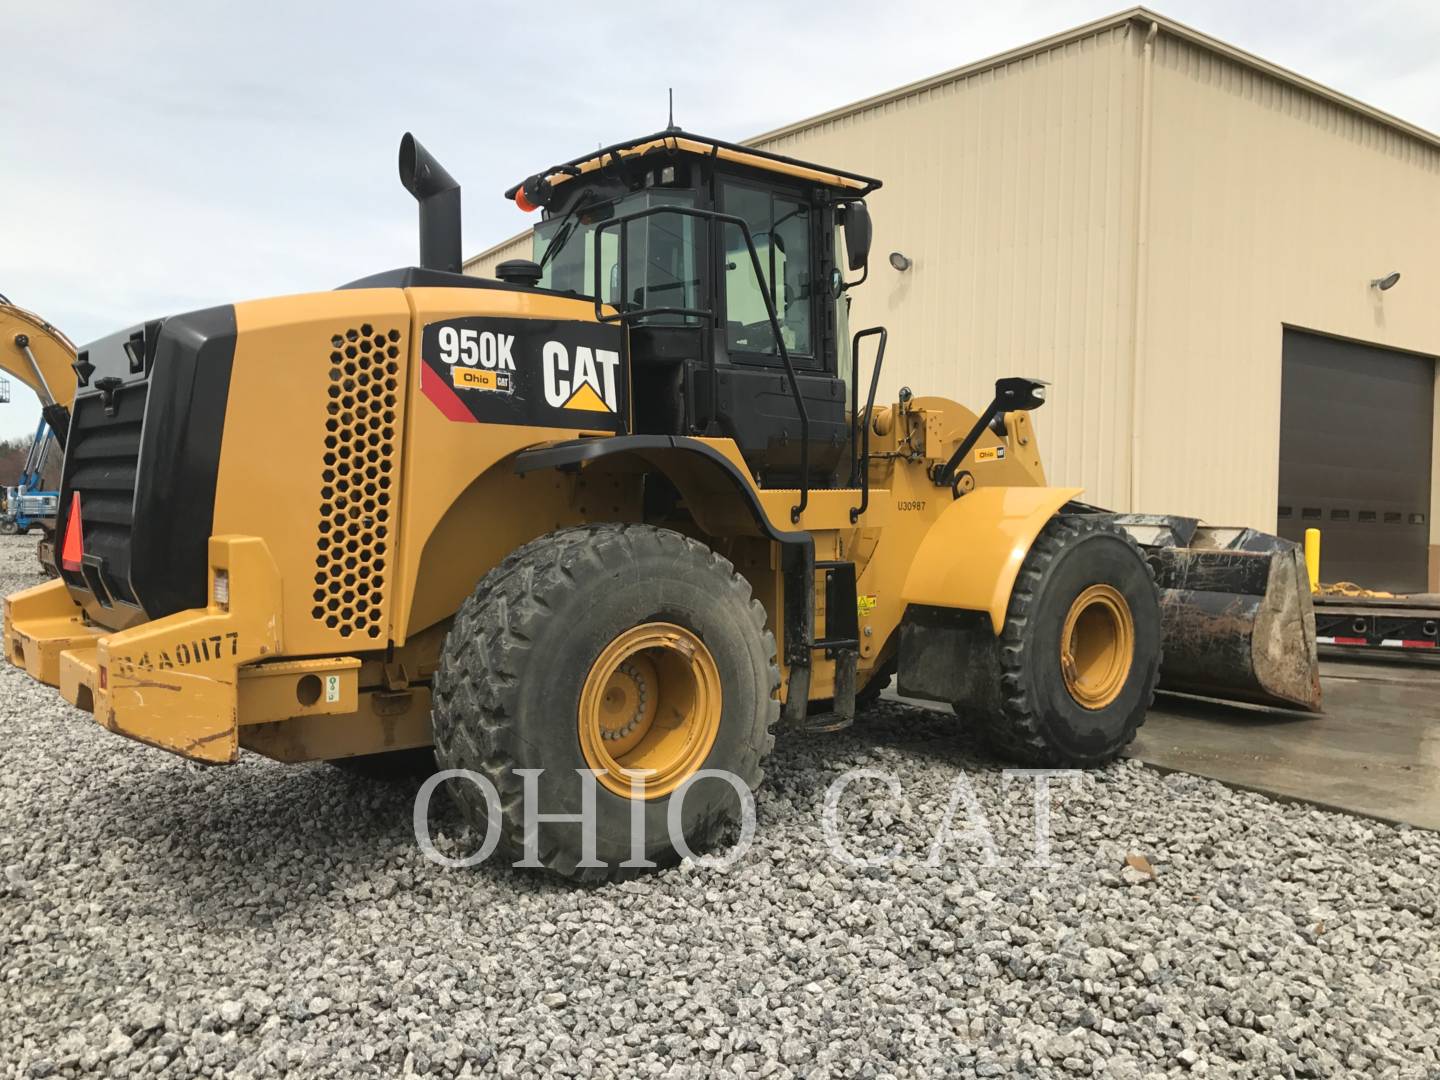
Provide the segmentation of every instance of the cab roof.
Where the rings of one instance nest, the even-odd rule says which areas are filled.
[[[680,154],[711,158],[822,185],[843,196],[860,198],[881,187],[881,180],[829,167],[813,164],[759,149],[670,128],[663,131],[612,145],[543,171],[508,189],[504,198],[512,199],[533,180],[542,180],[552,187],[577,177],[650,153]]]

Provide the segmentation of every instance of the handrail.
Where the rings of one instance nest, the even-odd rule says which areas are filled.
[[[857,479],[861,490],[861,501],[858,507],[851,507],[850,520],[853,525],[868,510],[869,494],[869,472],[868,468],[869,440],[873,408],[889,333],[884,326],[876,326],[855,333],[852,339],[852,428],[851,451],[852,455],[851,486],[856,486]],[[860,436],[862,445],[857,458],[854,428],[855,421],[861,413],[853,407],[857,402],[860,339],[875,335],[879,337],[876,359],[871,378]]]
[[[719,329],[718,315],[714,309],[685,308],[673,306],[624,310],[625,298],[628,294],[628,246],[626,225],[632,221],[662,214],[673,214],[707,221],[709,246],[712,256],[721,249],[716,226],[725,224],[736,225],[741,231],[765,306],[773,337],[783,363],[800,419],[800,501],[791,508],[791,522],[797,523],[808,505],[809,483],[809,417],[793,363],[784,342],[772,295],[774,284],[772,279],[769,289],[764,288],[765,278],[748,224],[742,218],[712,210],[681,206],[651,206],[598,223],[594,231],[593,277],[595,284],[594,308],[597,321],[626,323],[657,315],[668,315],[709,319],[712,329]],[[600,236],[606,228],[620,227],[619,242],[620,298],[614,315],[606,315],[603,310],[601,279],[603,248]],[[714,349],[709,362],[714,366]]]

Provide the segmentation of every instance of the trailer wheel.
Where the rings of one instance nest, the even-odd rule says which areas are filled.
[[[733,772],[749,790],[758,786],[779,713],[776,648],[762,607],[730,564],[698,541],[648,525],[597,524],[559,530],[521,547],[484,578],[457,614],[435,675],[432,717],[438,765],[474,771],[491,784],[499,798],[499,854],[509,862],[523,858],[526,820],[524,770],[538,769],[536,804],[530,808],[538,861],[561,875],[593,880],[634,875],[631,830],[635,817],[643,821],[643,857],[662,866],[679,860],[666,828],[670,804],[687,780],[702,768]],[[739,813],[739,795],[727,782],[707,776],[683,792],[682,829],[686,846],[700,854]],[[594,774],[596,866],[583,866],[582,825],[537,818],[580,813],[586,777],[578,769]],[[486,835],[489,825],[486,795],[476,783],[457,778],[450,788],[477,835]],[[647,770],[634,801],[630,771]]]
[[[985,741],[1003,756],[1035,765],[1092,766],[1114,759],[1134,738],[1154,697],[1161,659],[1161,629],[1158,596],[1152,572],[1135,541],[1115,523],[1087,516],[1056,516],[1033,544],[1018,575],[997,649],[1000,706],[978,716]]]

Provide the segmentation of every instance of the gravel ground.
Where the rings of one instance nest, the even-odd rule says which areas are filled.
[[[325,766],[285,767],[250,757],[232,769],[204,769],[110,735],[7,666],[0,685],[0,1076],[314,1076],[911,1076],[954,1075],[1439,1076],[1440,936],[1435,923],[1440,836],[1275,802],[1196,778],[1120,764],[1056,791],[1050,868],[1031,867],[1034,815],[1029,782],[1005,782],[960,723],[938,713],[882,703],[844,736],[781,739],[759,802],[756,842],[729,872],[686,866],[621,885],[582,889],[503,867],[446,871],[420,856],[409,825],[415,785],[362,783]],[[890,865],[857,871],[826,853],[821,808],[830,781],[855,766],[899,775],[903,806],[874,783],[857,785],[840,803],[839,831],[850,847],[901,845]],[[962,769],[989,824],[1002,865],[985,868],[976,836],[954,840],[936,867],[925,861]],[[0,580],[5,592],[30,582],[33,541],[2,538]],[[1125,863],[1126,855],[1144,856],[1154,876]],[[459,833],[456,820],[441,813],[436,829]],[[975,823],[962,803],[953,827]]]

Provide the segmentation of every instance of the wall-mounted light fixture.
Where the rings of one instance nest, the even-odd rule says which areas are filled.
[[[889,254],[889,264],[896,270],[900,272],[907,271],[913,264],[912,260],[900,252],[896,251]]]
[[[1374,279],[1370,282],[1371,287],[1375,288],[1381,291],[1387,291],[1395,286],[1400,279],[1401,275],[1398,271],[1392,272],[1380,278]]]

